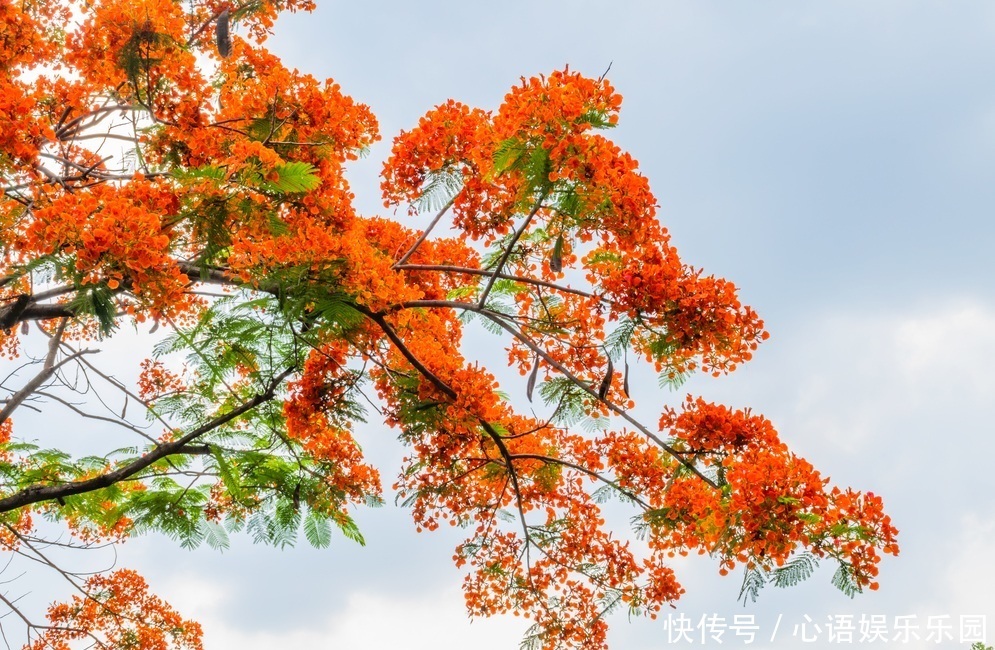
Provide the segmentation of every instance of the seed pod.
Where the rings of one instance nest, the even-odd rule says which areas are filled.
[[[629,387],[629,365],[626,359],[624,369],[623,392],[627,398],[631,398]]]
[[[229,10],[225,8],[218,16],[216,23],[216,43],[219,54],[222,58],[226,58],[230,55],[231,51],[230,26],[229,21]]]
[[[600,385],[598,393],[598,397],[603,401],[606,399],[612,380],[614,368],[610,356],[608,359],[608,364],[606,374]]]
[[[537,354],[534,362],[533,367],[527,382],[526,392],[528,400],[531,402],[539,368],[539,359]]]
[[[558,237],[554,245],[552,255],[549,262],[550,268],[553,272],[560,272],[562,269],[562,260],[564,240],[562,234],[558,236]]]

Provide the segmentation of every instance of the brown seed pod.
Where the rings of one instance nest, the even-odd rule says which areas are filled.
[[[539,358],[537,354],[533,364],[533,368],[528,379],[526,389],[528,401],[532,402],[533,393],[539,368]]]
[[[624,367],[624,371],[623,392],[627,398],[631,398],[629,387],[629,365],[626,359]]]
[[[611,385],[614,370],[611,358],[609,356],[606,374],[600,385],[598,392],[598,397],[603,401],[605,400]]]
[[[216,23],[216,43],[218,51],[221,57],[226,58],[230,55],[231,51],[230,26],[229,17],[229,10],[225,9],[218,15]]]

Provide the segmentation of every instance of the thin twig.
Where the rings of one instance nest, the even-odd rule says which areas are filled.
[[[163,444],[136,460],[115,470],[86,480],[69,482],[59,485],[35,485],[25,488],[14,494],[0,500],[0,513],[17,509],[30,504],[62,498],[101,489],[130,478],[162,459],[172,454],[181,453],[186,445],[201,436],[229,422],[274,398],[276,389],[295,369],[292,367],[285,370],[271,381],[266,391],[259,394],[228,412],[213,419],[171,442]]]
[[[523,234],[541,207],[542,203],[548,192],[543,191],[520,227],[515,233],[495,268],[487,284],[478,301],[478,305],[481,309],[485,306],[488,295],[512,252],[517,242]]]
[[[663,449],[701,479],[717,490],[719,486],[704,474],[676,450],[634,418],[623,408],[599,396],[596,389],[575,375],[568,369],[548,354],[527,336],[507,323],[504,315],[473,303],[442,300],[418,300],[404,303],[400,306],[413,308],[430,307],[448,308],[471,311],[482,315],[511,334],[544,360],[552,367],[559,371],[576,385],[593,397],[603,403],[613,412],[634,426],[644,435]]]
[[[548,288],[557,291],[589,298],[596,298],[608,304],[613,304],[608,299],[602,298],[585,291],[562,286],[554,283],[538,279],[502,273],[497,273],[484,269],[446,265],[418,264],[403,264],[399,262],[392,267],[397,270],[410,271],[438,271],[470,275],[489,276],[495,275],[499,278]]]
[[[59,363],[51,365],[46,364],[41,371],[37,375],[24,385],[22,389],[10,397],[3,409],[0,412],[0,423],[5,422],[21,403],[33,393],[59,368],[69,362],[85,354],[93,354],[96,350],[83,350],[62,360]]]
[[[421,235],[408,250],[394,265],[395,269],[404,264],[415,252],[420,245],[427,239],[428,235],[454,203],[456,197],[454,196],[444,205]]]

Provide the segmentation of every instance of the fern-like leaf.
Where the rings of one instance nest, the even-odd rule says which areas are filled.
[[[300,161],[296,161],[281,165],[275,168],[279,178],[265,182],[266,189],[283,193],[303,193],[315,189],[320,183],[320,179],[315,173],[315,168],[310,164]]]
[[[847,563],[841,563],[834,574],[832,580],[832,584],[843,593],[853,599],[861,590],[854,577],[852,566]]]
[[[782,588],[794,586],[811,577],[817,566],[817,561],[815,557],[808,553],[802,553],[775,570],[771,572],[770,582],[776,586]]]
[[[745,604],[748,597],[752,602],[756,602],[760,591],[766,585],[766,579],[764,573],[760,570],[756,568],[747,568],[744,574],[744,579],[740,591],[739,598]]]
[[[319,517],[310,512],[304,521],[303,528],[305,537],[312,546],[316,548],[325,548],[329,546],[331,542],[331,525],[327,518]]]

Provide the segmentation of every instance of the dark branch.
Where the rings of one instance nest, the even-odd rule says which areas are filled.
[[[22,319],[21,317],[31,302],[31,297],[26,294],[21,294],[16,297],[12,303],[0,311],[0,330],[9,330]]]
[[[528,459],[541,461],[547,464],[555,464],[570,468],[585,474],[598,481],[605,483],[629,499],[640,505],[646,510],[650,509],[650,505],[634,493],[622,487],[616,482],[602,475],[579,464],[559,458],[538,454],[514,454],[508,457],[512,460],[522,459],[527,461]]]
[[[446,265],[411,264],[397,264],[394,268],[407,271],[439,271],[462,274],[486,276],[493,276],[522,283],[545,287],[557,291],[576,295],[588,298],[597,298],[594,294],[577,289],[566,287],[542,280],[502,273],[496,273],[490,270]],[[599,298],[602,302],[611,303],[607,299]]]
[[[404,255],[395,263],[394,268],[397,268],[405,263],[416,251],[421,244],[426,240],[430,233],[444,215],[451,207],[455,203],[455,196],[447,202],[437,214],[429,225],[425,230]]]
[[[633,417],[623,408],[599,396],[598,390],[579,378],[563,365],[548,354],[526,335],[506,322],[504,315],[482,307],[477,304],[457,301],[437,300],[418,300],[402,303],[401,307],[412,308],[434,307],[467,310],[481,314],[515,337],[550,365],[590,395],[603,403],[613,412],[628,422],[702,480],[718,490],[718,485],[705,475],[679,452]]]
[[[359,305],[353,305],[353,307],[368,317],[379,326],[388,338],[415,369],[430,381],[450,399],[454,400],[458,397],[455,391],[431,371],[410,351],[397,333],[381,314],[377,314]]]
[[[544,190],[538,198],[529,214],[526,217],[523,223],[515,233],[498,262],[496,267],[479,299],[478,304],[480,308],[484,307],[489,293],[506,263],[519,239],[524,233],[535,216],[541,207],[547,193]]]
[[[164,443],[140,458],[115,470],[87,480],[71,482],[60,485],[37,485],[26,488],[10,496],[0,500],[0,512],[6,512],[39,502],[59,499],[108,487],[121,481],[129,479],[158,461],[170,455],[188,453],[185,448],[191,442],[201,436],[233,420],[260,405],[274,398],[276,390],[282,381],[293,372],[294,368],[289,368],[272,380],[267,390],[236,408],[196,428],[175,441]]]

